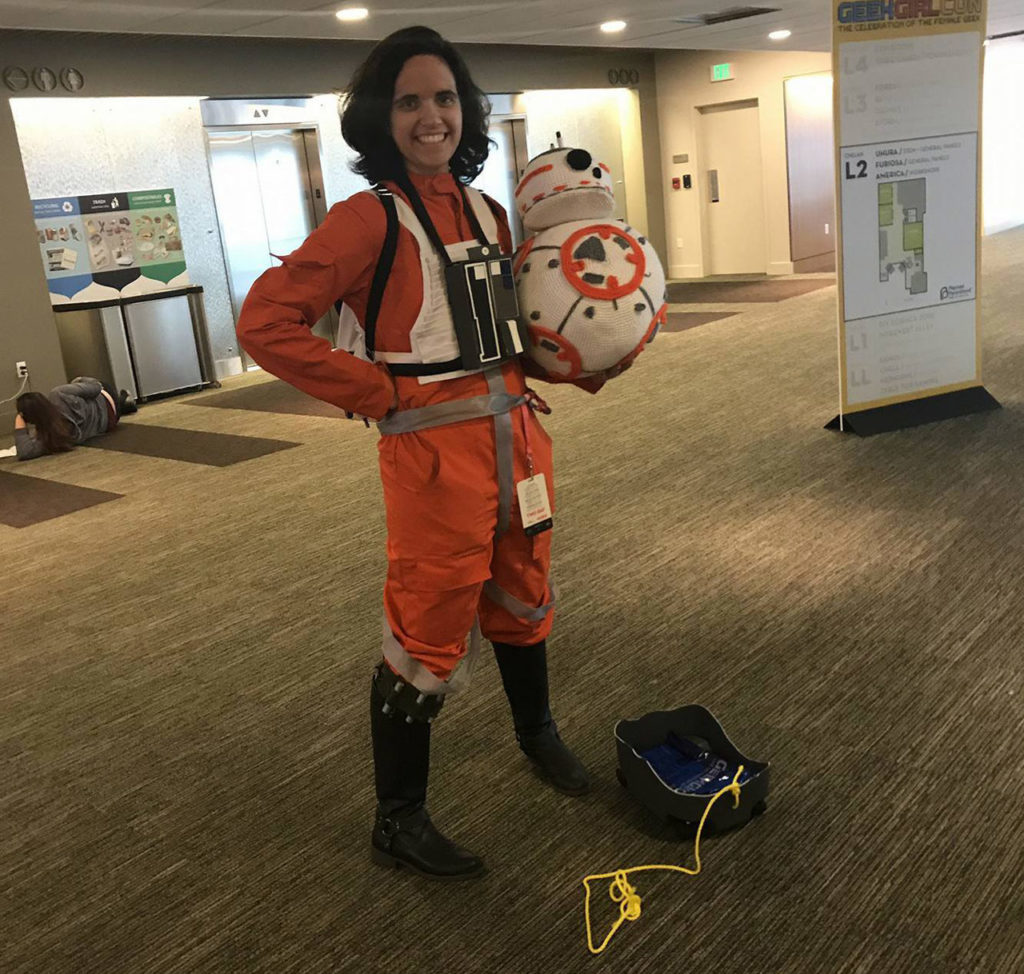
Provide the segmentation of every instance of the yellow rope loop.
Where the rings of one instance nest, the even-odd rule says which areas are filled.
[[[610,898],[615,902],[620,903],[620,912],[623,919],[630,921],[636,920],[641,914],[641,908],[642,902],[634,887],[628,882],[626,870],[620,870],[616,873],[609,890]]]
[[[608,945],[615,934],[625,921],[635,921],[641,914],[642,900],[628,880],[629,874],[638,871],[661,870],[673,871],[695,876],[701,872],[700,851],[700,840],[706,820],[714,803],[725,794],[732,793],[734,800],[734,808],[738,807],[741,795],[739,780],[745,766],[740,765],[732,782],[723,788],[712,797],[705,808],[696,833],[694,852],[696,868],[690,869],[676,865],[657,864],[647,865],[618,870],[613,873],[597,874],[586,877],[583,882],[585,889],[585,911],[588,948],[592,954],[600,954]],[[620,915],[600,946],[594,947],[590,908],[590,883],[597,880],[612,878],[609,890],[610,899],[620,905]]]

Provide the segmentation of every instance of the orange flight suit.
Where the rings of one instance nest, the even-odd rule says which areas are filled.
[[[386,509],[388,569],[383,598],[387,624],[401,648],[439,680],[447,680],[467,650],[467,637],[478,616],[483,637],[516,645],[533,645],[550,633],[553,611],[526,620],[482,592],[488,579],[524,606],[539,609],[554,602],[549,583],[551,532],[525,536],[514,490],[509,528],[497,538],[498,496],[495,420],[482,418],[382,437],[377,448]],[[256,280],[243,305],[237,328],[240,344],[256,363],[310,395],[346,410],[380,420],[390,409],[397,388],[399,411],[489,394],[483,372],[427,383],[413,376],[392,376],[383,363],[366,362],[312,334],[310,327],[340,298],[363,322],[371,281],[384,240],[386,223],[383,205],[372,193],[360,193],[332,207],[323,224],[296,250]],[[404,226],[400,227],[394,264],[380,309],[375,344],[382,353],[411,352],[410,333],[423,303],[423,280],[418,242]],[[474,239],[461,196],[451,174],[427,177],[409,174],[444,244]],[[512,411],[514,482],[528,477],[526,423],[535,473],[544,473],[553,510],[552,443],[532,410],[519,406]],[[523,369],[517,360],[500,366],[506,392],[519,396],[525,392]],[[512,252],[507,220],[502,212],[498,232],[504,252]],[[404,199],[396,184],[386,187]]]

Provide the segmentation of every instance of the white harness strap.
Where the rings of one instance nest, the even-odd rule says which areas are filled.
[[[410,331],[410,352],[377,352],[376,359],[381,362],[424,364],[448,362],[459,357],[460,352],[447,298],[442,261],[412,209],[402,198],[395,196],[399,222],[416,240],[420,257],[423,297],[419,313]],[[495,242],[498,238],[498,227],[494,215],[482,195],[471,187],[466,187],[466,196],[488,241]],[[446,251],[453,261],[465,261],[470,249],[479,245],[479,241],[471,240],[447,246]],[[435,376],[420,376],[421,385],[471,374],[463,369]]]

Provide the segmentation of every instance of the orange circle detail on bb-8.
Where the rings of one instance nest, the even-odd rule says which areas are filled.
[[[567,280],[584,296],[604,300],[618,300],[635,291],[643,280],[646,267],[643,249],[636,239],[619,227],[604,224],[584,227],[574,231],[561,245],[560,254],[562,270]],[[613,241],[629,253],[622,254],[624,263],[631,265],[629,279],[622,285],[617,274],[587,271],[591,253],[599,263],[606,263],[608,249],[602,245],[607,241]]]
[[[654,336],[665,317],[664,278],[659,260],[648,241],[623,223],[578,221],[549,228],[526,241],[518,252],[514,266],[520,309],[532,339],[529,355],[553,378],[571,380],[599,373],[633,360]]]

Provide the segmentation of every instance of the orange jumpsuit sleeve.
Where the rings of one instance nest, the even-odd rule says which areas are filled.
[[[282,264],[267,270],[255,281],[243,304],[236,329],[241,346],[258,365],[308,394],[348,411],[380,420],[392,406],[395,390],[393,379],[384,367],[357,358],[344,349],[334,350],[329,341],[313,334],[311,328],[336,301],[369,285],[385,236],[385,214],[378,200],[363,193],[332,207],[323,223],[293,253],[281,258]]]

